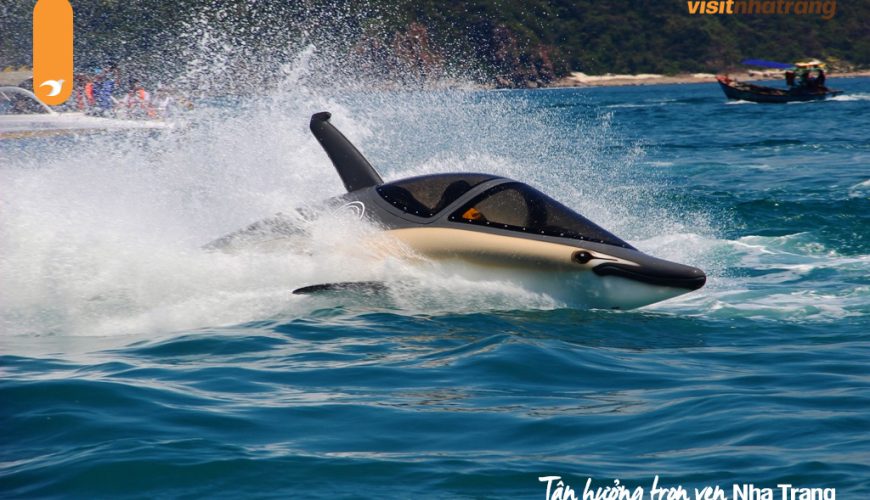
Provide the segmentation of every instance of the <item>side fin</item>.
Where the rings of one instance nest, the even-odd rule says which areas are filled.
[[[373,294],[380,294],[385,292],[389,289],[384,282],[378,281],[363,281],[359,282],[349,282],[327,283],[307,286],[291,291],[295,295],[308,295],[317,294],[325,292],[346,292],[359,293],[368,295]]]
[[[310,121],[310,129],[329,157],[342,180],[348,192],[352,192],[364,188],[380,185],[383,181],[380,176],[366,159],[342,133],[329,122],[331,115],[328,111],[313,114]]]

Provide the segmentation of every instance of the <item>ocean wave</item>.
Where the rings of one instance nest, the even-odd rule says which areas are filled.
[[[667,102],[654,102],[650,103],[626,103],[605,105],[604,108],[620,109],[643,108],[657,107],[664,106],[670,103]]]
[[[864,181],[854,185],[849,188],[848,192],[849,198],[866,198],[870,197],[870,179]]]
[[[870,100],[870,93],[862,93],[848,93],[832,97],[827,100],[833,101],[850,102],[859,101],[866,101]]]
[[[713,239],[691,234],[668,238],[659,242],[656,251],[665,256],[670,249],[693,248],[693,261],[709,271],[708,285],[700,291],[645,308],[656,311],[670,311],[702,317],[739,317],[772,321],[812,321],[829,322],[851,317],[870,317],[867,299],[870,295],[870,289],[865,284],[865,277],[870,270],[870,255],[842,255],[814,239],[814,234],[805,232],[773,237],[761,236],[744,236],[735,240]]]

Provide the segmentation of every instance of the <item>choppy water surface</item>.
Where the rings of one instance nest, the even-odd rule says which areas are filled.
[[[0,142],[0,429],[0,491],[5,497],[101,496],[166,497],[528,497],[545,495],[539,476],[559,475],[580,491],[588,476],[598,485],[650,486],[655,475],[666,486],[732,485],[834,487],[839,498],[866,498],[870,492],[870,341],[870,79],[832,80],[848,94],[828,102],[775,106],[726,102],[715,85],[498,92],[436,91],[318,92],[302,86],[264,98],[205,103],[187,117],[188,127],[169,134]],[[369,255],[354,243],[371,231],[334,219],[318,225],[305,253],[204,253],[200,245],[257,219],[341,192],[341,183],[306,127],[311,113],[325,109],[388,178],[440,171],[486,171],[513,177],[538,186],[646,252],[708,270],[708,287],[682,298],[631,312],[575,311],[516,282],[467,280],[459,271]],[[404,284],[379,297],[299,297],[288,293],[299,286],[331,280],[396,279]]]

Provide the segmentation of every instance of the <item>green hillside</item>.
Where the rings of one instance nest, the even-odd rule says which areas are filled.
[[[183,2],[163,0],[71,0],[76,13],[76,50],[78,66],[98,65],[109,59],[144,70],[169,72],[191,63],[199,49],[216,58],[214,43],[225,51],[221,62],[230,71],[262,71],[260,62],[286,60],[310,43],[352,63],[335,65],[386,78],[421,79],[446,74],[463,74],[467,78],[509,86],[548,82],[573,70],[589,73],[641,73],[714,72],[733,67],[742,59],[752,57],[788,61],[806,57],[838,60],[860,67],[870,67],[870,1],[839,2],[836,16],[829,21],[813,15],[689,16],[685,1],[665,0],[480,0],[460,3],[427,0],[394,2],[374,0],[365,3],[315,0],[190,0]],[[4,0],[0,6],[0,67],[30,64],[30,15],[34,0]]]

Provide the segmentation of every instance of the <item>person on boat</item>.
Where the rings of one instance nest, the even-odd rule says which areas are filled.
[[[826,89],[825,84],[826,76],[824,70],[825,69],[819,68],[818,72],[818,76],[816,80],[816,83],[819,89],[825,90]]]
[[[74,95],[74,106],[77,111],[86,111],[95,105],[95,102],[93,92],[93,84],[92,79],[90,76],[83,74],[79,74],[74,77],[75,84],[73,89]]]
[[[95,92],[95,82],[94,84],[95,76],[87,76],[86,79],[83,90],[84,98],[86,104],[88,108],[92,108],[96,105]]]
[[[814,74],[812,70],[809,71],[808,82],[808,89],[812,91],[814,91],[818,90],[819,86],[818,80],[816,76]]]
[[[157,115],[164,118],[172,117],[178,114],[180,110],[178,99],[176,97],[168,88],[161,84],[157,84],[152,102],[157,112]]]
[[[789,88],[793,88],[795,85],[795,72],[791,70],[789,70],[785,72],[786,83]]]
[[[120,104],[126,112],[128,116],[142,118],[146,117],[152,119],[157,117],[156,111],[151,101],[150,93],[146,91],[143,85],[137,79],[132,79],[130,83],[129,90],[126,96],[121,100]]]
[[[95,101],[97,105],[97,113],[103,115],[111,114],[114,108],[115,102],[113,95],[115,87],[115,81],[107,71],[100,69],[94,79],[93,88],[93,93]]]

